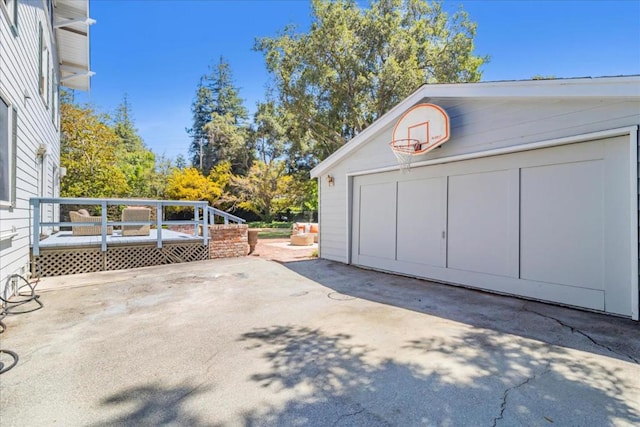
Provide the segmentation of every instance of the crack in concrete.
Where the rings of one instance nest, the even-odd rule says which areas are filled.
[[[507,388],[503,393],[500,411],[499,415],[493,419],[492,427],[496,427],[498,422],[503,419],[505,410],[507,406],[508,396],[511,391],[519,388],[525,385],[539,377],[549,372],[549,364],[547,364],[544,370],[538,374],[533,374],[532,376],[528,377],[522,382],[514,386]]]
[[[630,355],[616,350],[604,344],[598,342],[588,334],[572,326],[565,323],[559,319],[536,311],[531,310],[523,306],[523,310],[537,315],[546,318],[553,320],[562,326],[569,329],[572,333],[576,333],[588,339],[592,343],[597,346],[605,349],[611,352],[620,356],[625,357],[637,364],[640,364],[640,360]]]
[[[365,411],[365,408],[361,408],[361,409],[355,412],[341,415],[336,420],[333,424],[334,427],[342,420],[346,418],[352,417],[357,415]]]

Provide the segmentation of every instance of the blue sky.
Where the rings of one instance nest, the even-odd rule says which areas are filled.
[[[254,111],[256,103],[263,99],[268,78],[262,53],[251,50],[256,37],[273,36],[287,24],[294,23],[303,31],[310,23],[309,1],[299,0],[280,1],[270,0],[197,1],[141,0],[91,0],[90,5],[91,16],[98,21],[91,29],[91,67],[97,73],[92,79],[92,90],[86,94],[77,94],[77,101],[92,103],[99,111],[112,112],[127,93],[132,107],[137,128],[144,141],[154,152],[174,158],[180,153],[188,157],[189,138],[184,129],[191,125],[190,108],[199,79],[221,55],[230,63],[236,84],[249,111]],[[460,1],[445,1],[445,10],[454,11],[461,5],[477,25],[476,54],[491,56],[490,62],[483,67],[483,81],[528,79],[537,74],[565,77],[603,76],[640,74],[640,0],[608,1]]]

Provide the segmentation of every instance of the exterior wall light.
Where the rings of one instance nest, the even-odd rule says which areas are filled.
[[[334,177],[331,175],[327,175],[327,182],[329,186],[334,186],[335,184]]]

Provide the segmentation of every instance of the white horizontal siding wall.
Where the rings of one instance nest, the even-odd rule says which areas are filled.
[[[51,94],[47,94],[46,100],[39,94],[38,77],[39,50],[38,29],[41,22],[50,54],[49,65],[57,75],[58,71],[55,65],[55,42],[52,36],[51,24],[42,1],[19,1],[17,35],[11,30],[10,23],[4,14],[0,12],[0,94],[16,108],[18,117],[16,157],[16,203],[14,208],[0,207],[0,234],[15,229],[18,234],[13,238],[0,241],[0,292],[4,292],[10,274],[23,274],[28,272],[30,236],[30,214],[29,198],[36,196],[59,196],[58,170],[60,161],[60,140],[58,126],[58,111],[52,112]],[[44,221],[52,221],[57,219],[58,211],[51,206],[46,206],[42,212]],[[42,143],[47,147],[47,154],[41,161],[35,153]]]
[[[522,98],[506,99],[439,98],[423,100],[443,107],[449,115],[451,124],[451,139],[442,146],[423,156],[418,160],[428,160],[513,146],[640,124],[640,102],[611,98],[605,100],[588,98],[576,99],[542,99],[530,100]],[[347,228],[349,219],[348,182],[347,174],[397,165],[397,161],[389,148],[389,144],[395,120],[391,124],[380,131],[358,149],[328,170],[320,177],[321,205],[321,257],[342,262],[349,262],[348,249],[349,245]],[[326,175],[334,176],[335,186],[328,187]]]

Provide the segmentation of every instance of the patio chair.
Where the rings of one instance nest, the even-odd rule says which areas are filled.
[[[312,234],[314,243],[318,243],[319,227],[317,223],[293,223],[292,228],[292,235],[303,234]]]
[[[150,221],[151,209],[144,207],[128,207],[123,210],[122,215],[122,222],[133,221]],[[150,227],[149,223],[144,225],[122,225],[122,236],[148,236],[150,233]]]
[[[102,234],[101,220],[102,221],[101,216],[90,216],[88,212],[84,208],[77,211],[69,211],[71,222],[90,222],[97,223],[97,225],[93,226],[82,225],[72,226],[72,235],[77,236],[94,236]],[[113,226],[107,226],[107,235],[113,234]]]

